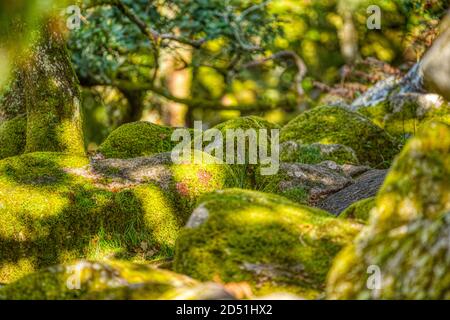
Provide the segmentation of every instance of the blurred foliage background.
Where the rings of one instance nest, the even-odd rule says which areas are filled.
[[[47,14],[56,12],[72,25],[79,20],[79,27],[71,28],[68,38],[68,47],[83,90],[86,142],[92,150],[116,127],[127,122],[143,120],[175,126],[191,126],[194,120],[202,120],[207,127],[239,115],[258,114],[274,122],[283,123],[299,112],[325,102],[327,96],[338,96],[343,99],[353,99],[386,74],[401,74],[410,68],[422,55],[436,36],[439,21],[449,7],[448,0],[159,0],[89,0],[79,1],[23,0],[9,1],[1,0],[0,6],[0,85],[6,81],[5,76],[14,60],[32,40],[33,28]],[[366,25],[369,5],[378,5],[381,9],[381,30],[369,30]],[[14,18],[28,21],[18,37],[13,30]],[[78,5],[80,16],[76,10],[66,10],[69,5]]]

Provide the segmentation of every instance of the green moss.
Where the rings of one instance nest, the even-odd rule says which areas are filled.
[[[244,130],[251,129],[265,129],[269,130],[274,129],[279,129],[280,127],[276,124],[270,122],[260,117],[256,116],[245,116],[247,117],[242,117],[226,121],[213,127],[219,130],[224,133],[228,129],[240,129]]]
[[[342,212],[339,216],[339,218],[350,219],[354,219],[363,222],[369,221],[370,211],[374,208],[375,204],[375,199],[376,198],[373,197],[365,199],[356,202],[351,205]]]
[[[138,157],[143,156],[148,156],[163,152],[169,152],[177,144],[171,141],[171,136],[174,130],[173,128],[162,126],[148,122],[135,122],[123,125],[113,131],[101,145],[99,151],[107,158],[121,158],[121,159]]]
[[[185,223],[199,195],[224,187],[231,171],[224,166],[218,167],[199,166],[191,164],[166,164],[161,167],[168,172],[168,180],[150,179],[137,182],[126,181],[120,186],[113,176],[100,172],[92,173],[86,158],[56,153],[32,153],[0,160],[0,283],[10,282],[40,268],[81,258],[99,260],[112,256],[132,260],[155,260],[172,256],[176,238],[180,229]],[[154,165],[152,170],[158,170],[162,163]]]
[[[349,243],[360,228],[358,224],[343,220],[336,219],[324,211],[295,204],[282,197],[264,193],[239,189],[229,189],[207,195],[200,201],[200,205],[194,212],[190,220],[177,241],[174,269],[178,272],[186,274],[200,280],[219,280],[225,282],[248,282],[257,295],[277,291],[291,291],[310,298],[315,297],[322,291],[325,277],[333,257],[345,244]]]
[[[404,102],[399,110],[398,110],[386,102],[373,106],[360,108],[358,112],[368,117],[376,124],[398,139],[402,143],[412,135],[416,134],[421,126],[428,121],[435,120],[447,123],[450,123],[450,107],[448,104],[444,104],[439,107],[430,107],[429,109],[425,110],[419,106],[417,102],[412,101],[410,102]]]
[[[308,111],[301,114],[282,128],[280,139],[281,142],[294,141],[300,144],[310,144],[314,143],[327,144],[339,144],[347,146],[353,149],[356,153],[357,157],[361,163],[370,165],[374,167],[388,167],[391,160],[398,151],[398,149],[391,136],[374,124],[368,119],[359,114],[338,106],[321,106]]]
[[[4,122],[0,125],[0,159],[22,154],[25,148],[26,136],[26,128],[27,124],[26,117],[22,116],[11,119]]]
[[[414,138],[410,140],[394,163],[376,199],[376,206],[372,211],[368,225],[355,242],[339,255],[334,264],[329,276],[327,291],[330,298],[347,299],[450,299],[449,259],[450,249],[448,238],[450,227],[450,150],[450,125],[436,122],[425,125]],[[369,290],[365,284],[371,275],[367,271],[370,266],[377,266],[381,273],[381,288],[377,290]]]
[[[271,130],[280,128],[277,124],[273,124],[258,116],[247,116],[226,121],[215,126],[211,129],[217,129],[222,133],[223,139],[223,146],[226,148],[227,143],[227,130],[242,130],[244,135],[247,130],[254,129],[256,132],[256,139],[260,140],[260,129],[267,129],[267,139],[269,139],[267,148],[270,156],[270,148]],[[234,164],[230,164],[230,166],[233,170],[239,182],[239,186],[243,188],[254,188],[254,176],[256,167],[254,164],[250,164],[248,150],[250,149],[249,138],[246,136],[245,147],[244,164],[237,164],[237,158],[238,152],[236,144],[238,139],[234,139]],[[226,162],[227,151],[224,148],[223,155],[223,161]],[[207,146],[210,142],[204,142],[203,147]],[[208,134],[211,130],[207,130],[204,134]],[[195,141],[194,139],[193,145],[195,145]],[[212,154],[216,156],[218,155]]]
[[[29,275],[0,289],[0,299],[17,300],[55,300],[80,299],[163,299],[167,296],[170,296],[181,289],[194,287],[197,283],[188,277],[165,270],[158,269],[147,265],[120,261],[108,261],[100,262],[78,261],[69,264],[50,267]]]
[[[333,161],[339,164],[358,164],[359,162],[354,151],[347,146],[334,144],[328,145],[320,144],[302,145],[292,141],[287,141],[281,145],[280,160],[286,162],[293,162],[309,164],[317,164],[324,161]]]
[[[38,152],[42,151],[61,152],[83,155],[85,154],[80,101],[81,97],[78,80],[72,66],[68,50],[65,45],[65,38],[53,27],[51,21],[44,24],[39,34],[39,40],[32,48],[24,78],[24,85],[27,116],[27,134],[25,152]]]

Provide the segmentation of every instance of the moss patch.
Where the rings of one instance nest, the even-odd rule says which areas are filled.
[[[137,122],[125,124],[114,130],[100,146],[99,151],[107,158],[118,158],[122,159],[153,155],[158,153],[172,151],[170,150],[177,144],[171,141],[171,136],[174,130],[173,128],[162,126],[148,122]]]
[[[376,198],[373,197],[365,199],[356,202],[351,205],[346,209],[339,215],[339,218],[350,219],[354,219],[361,222],[365,222],[368,221],[370,212],[374,207],[375,205],[375,199]]]
[[[85,154],[84,141],[82,129],[81,98],[78,79],[72,66],[70,56],[65,44],[64,38],[54,21],[49,20],[44,23],[39,33],[39,39],[33,47],[24,72],[24,86],[27,117],[27,125],[26,152],[38,152],[42,151],[61,152],[83,155]]]
[[[448,104],[444,104],[439,107],[431,107],[427,110],[423,110],[417,102],[412,101],[408,102],[404,102],[399,110],[395,110],[393,106],[386,102],[373,106],[360,108],[358,112],[368,117],[376,124],[388,132],[402,143],[412,135],[416,134],[421,126],[425,123],[431,120],[436,120],[450,124],[450,107]]]
[[[410,140],[394,163],[376,199],[376,206],[371,215],[369,224],[357,239],[355,243],[342,252],[336,260],[330,272],[327,291],[330,298],[349,299],[450,299],[450,279],[447,273],[450,267],[448,259],[450,252],[448,237],[450,230],[450,159],[450,126],[442,123],[429,123],[414,138]],[[377,290],[369,290],[365,284],[371,275],[367,271],[370,266],[377,266],[381,273],[381,288]]]
[[[120,261],[107,261],[101,262],[80,261],[69,264],[54,266],[29,275],[0,289],[0,299],[17,300],[55,300],[78,299],[161,299],[172,296],[181,289],[191,288],[195,286],[197,282],[185,276],[176,274],[172,272],[155,268],[147,265]]]
[[[359,114],[338,106],[321,106],[308,111],[301,114],[282,128],[280,142],[295,141],[301,144],[310,144],[314,143],[329,144],[339,144],[347,146],[353,149],[356,153],[358,159],[364,164],[368,164],[374,167],[388,167],[391,160],[398,151],[398,149],[391,136],[374,124],[367,118]]]
[[[332,257],[346,244],[350,242],[360,228],[359,224],[336,219],[324,211],[304,206],[297,205],[282,197],[258,192],[239,189],[229,189],[207,195],[200,201],[200,205],[194,212],[187,226],[182,232],[177,242],[174,270],[201,280],[219,279],[225,282],[248,282],[257,294],[263,294],[275,291],[291,291],[310,298],[316,297],[322,291],[326,274],[330,265]]]
[[[256,165],[250,164],[249,155],[249,151],[251,147],[256,147],[261,136],[259,130],[263,129],[267,130],[267,140],[268,156],[271,156],[271,130],[280,128],[277,124],[271,123],[260,117],[256,116],[247,116],[229,120],[219,124],[208,130],[203,133],[203,139],[213,131],[211,129],[218,130],[222,133],[223,139],[223,162],[227,161],[226,155],[231,153],[226,151],[227,144],[233,142],[227,140],[227,130],[242,130],[242,136],[248,130],[254,129],[256,134],[254,142],[251,143],[249,136],[245,136],[245,147],[244,154],[242,154],[244,164],[238,164],[237,158],[238,152],[237,145],[238,139],[234,136],[234,164],[230,164],[230,166],[234,171],[239,183],[239,186],[243,188],[254,188],[254,177]],[[210,142],[203,142],[203,148],[207,146]],[[194,140],[193,145],[196,146],[196,140]],[[213,153],[214,157],[219,155]]]
[[[168,171],[170,179],[166,181],[147,180],[135,181],[131,184],[117,184],[113,173],[90,172],[87,158],[72,156],[56,153],[33,153],[17,157],[8,158],[0,161],[0,282],[7,283],[40,268],[81,258],[99,260],[109,257],[117,257],[136,261],[147,260],[155,260],[172,256],[176,238],[180,229],[185,223],[198,196],[204,192],[209,192],[225,186],[220,184],[226,177],[206,168],[193,165],[167,165],[162,168]],[[153,166],[151,170],[157,170],[159,166]]]
[[[0,159],[18,155],[23,153],[25,148],[26,138],[26,130],[27,122],[25,116],[20,116],[4,122],[0,125]]]

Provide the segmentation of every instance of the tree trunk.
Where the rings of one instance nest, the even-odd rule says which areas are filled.
[[[50,19],[42,27],[39,41],[32,49],[25,67],[24,80],[25,101],[27,116],[26,152],[49,151],[83,154],[85,153],[80,105],[81,97],[78,80],[72,67],[69,55],[66,47],[63,33],[64,27],[58,19]]]
[[[143,101],[144,97],[144,91],[134,91],[122,89],[119,89],[127,100],[128,104],[128,108],[123,118],[121,119],[120,124],[124,124],[141,120],[143,115],[144,107]]]
[[[358,38],[358,34],[355,26],[353,20],[353,16],[351,11],[345,10],[342,15],[343,20],[343,24],[342,28],[338,32],[340,43],[341,53],[343,57],[347,64],[354,64],[359,57]]]

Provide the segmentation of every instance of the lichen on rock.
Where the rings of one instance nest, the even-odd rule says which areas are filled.
[[[280,160],[284,162],[289,162],[311,164],[316,164],[325,161],[333,161],[339,164],[351,164],[358,165],[359,161],[354,150],[347,146],[338,144],[325,144],[315,143],[308,145],[302,145],[294,141],[286,141],[280,145]]]
[[[306,204],[314,204],[329,195],[339,191],[353,183],[352,177],[342,169],[345,168],[331,161],[325,161],[318,164],[286,163],[281,163],[279,171],[276,175],[268,176],[256,175],[255,181],[256,189],[262,191],[281,195],[286,197],[295,202]]]
[[[228,189],[205,195],[200,201],[200,206],[209,211],[208,218],[194,228],[185,228],[177,241],[174,270],[204,281],[216,279],[225,282],[249,282],[256,295],[282,291],[293,292],[301,296],[311,298],[317,297],[323,290],[325,277],[333,257],[346,244],[350,242],[360,229],[360,224],[334,218],[322,210],[299,205],[279,196],[241,189]]]
[[[373,167],[388,167],[391,160],[398,152],[398,148],[392,137],[365,117],[357,113],[340,106],[320,106],[312,109],[301,114],[292,120],[281,129],[280,142],[293,141],[302,144],[310,144],[314,143],[327,144],[340,144],[349,147],[355,151],[358,159],[363,164],[367,164]]]
[[[450,247],[448,243],[450,215],[450,140],[450,126],[444,123],[432,122],[423,127],[417,135],[410,140],[394,163],[376,199],[376,205],[372,211],[368,225],[352,245],[348,246],[336,259],[329,274],[327,290],[329,299],[450,299],[450,280],[448,276]],[[367,271],[372,265],[379,269],[378,281],[379,287],[370,289],[367,285],[368,278],[375,276]]]

